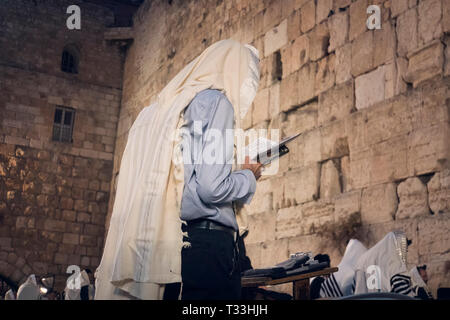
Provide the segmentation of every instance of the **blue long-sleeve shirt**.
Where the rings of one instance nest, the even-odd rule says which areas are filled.
[[[252,172],[248,169],[231,172],[232,167],[234,143],[234,110],[230,102],[220,90],[206,89],[197,94],[186,109],[184,113],[185,122],[183,140],[184,176],[184,186],[181,205],[181,219],[187,221],[203,218],[218,222],[237,231],[238,227],[233,209],[232,202],[236,201],[246,203],[250,202],[256,190],[256,180]]]

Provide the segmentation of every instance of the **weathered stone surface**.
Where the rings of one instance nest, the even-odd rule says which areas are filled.
[[[366,25],[367,16],[366,12],[368,5],[367,0],[357,0],[351,4],[350,9],[350,21],[349,36],[349,40],[351,41],[357,38],[361,34],[365,32],[367,28]]]
[[[408,9],[408,1],[410,0],[396,0],[391,2],[391,13],[394,18]]]
[[[348,36],[348,24],[349,26],[348,17],[348,11],[344,12],[340,12],[333,15],[329,20],[330,44],[329,42],[328,52],[332,52],[346,43]]]
[[[280,209],[277,214],[276,221],[276,238],[279,239],[285,238],[292,237],[302,234],[310,234],[310,221],[303,219],[301,206],[291,206],[291,207]]]
[[[329,160],[322,164],[321,172],[320,187],[320,199],[327,199],[332,198],[337,195],[341,193],[340,176],[338,169],[335,164],[333,160]]]
[[[408,150],[407,157],[408,162],[407,163],[410,175],[420,175],[442,170],[445,166],[446,160],[449,154],[449,145],[448,143],[450,134],[449,127],[447,122],[442,122],[430,127],[416,130],[409,135],[407,143]]]
[[[396,28],[398,41],[397,52],[399,56],[406,56],[408,52],[410,52],[418,47],[418,35],[417,30],[418,20],[416,7],[405,12],[398,16],[397,21],[397,26]]]
[[[363,223],[369,224],[393,221],[394,216],[397,209],[398,203],[396,188],[396,185],[392,183],[378,185],[364,189],[362,193],[361,208],[361,219]]]
[[[338,120],[346,117],[350,114],[354,107],[353,83],[351,81],[341,85],[335,86],[329,90],[319,96],[319,104],[318,121],[319,125],[326,123],[330,121]]]
[[[361,35],[352,42],[351,57],[351,74],[355,77],[360,75],[372,69],[374,65],[373,61],[374,59],[374,47],[373,32],[367,31]]]
[[[374,39],[374,46],[373,44],[374,52],[374,66],[378,66],[390,61],[395,57],[396,40],[395,29],[390,23],[384,23],[381,30],[375,30],[373,35]]]
[[[310,103],[297,109],[292,111],[287,115],[287,119],[282,123],[283,136],[289,136],[298,133],[310,130],[318,126],[318,103],[314,101]]]
[[[450,170],[446,170],[439,172],[435,173],[431,180],[427,183],[428,191],[428,200],[429,206],[431,210],[434,214],[446,213],[450,212]]]
[[[444,1],[442,2],[443,8],[442,24],[443,30],[441,31],[445,32],[449,32],[450,30],[450,4],[448,1]]]
[[[341,195],[336,196],[335,201],[335,217],[336,221],[344,219],[355,213],[360,213],[361,209],[361,199],[362,193],[360,189],[356,191],[346,193],[342,193]]]
[[[255,214],[249,216],[248,219],[249,232],[245,239],[245,243],[255,243],[268,241],[275,240],[275,227],[277,218],[276,213],[270,212]]]
[[[376,103],[384,100],[385,94],[385,67],[380,67],[375,70],[369,73],[359,76],[355,81],[355,99],[356,109],[360,110],[368,107]]]
[[[428,194],[426,186],[418,178],[414,177],[406,180],[398,185],[397,190],[399,201],[398,209],[395,215],[395,219],[414,218],[424,216],[428,216],[430,213],[428,206]]]
[[[301,30],[304,34],[305,33],[312,29],[316,23],[315,18],[315,8],[316,8],[314,0],[310,0],[310,1],[305,4],[305,5],[301,7],[300,11],[301,19],[300,18],[301,24]]]
[[[316,10],[316,23],[319,24],[326,19],[327,19],[333,7],[333,0],[319,0],[317,1]]]
[[[450,219],[443,217],[432,217],[428,218],[419,220],[418,224],[419,242],[419,255],[428,254],[434,254],[448,251],[448,245],[450,242],[450,233],[447,231],[450,230]]]
[[[336,84],[340,84],[349,80],[352,79],[351,70],[351,58],[352,54],[351,52],[352,44],[347,44],[337,49],[336,50],[336,64],[335,68],[336,72]]]
[[[270,30],[265,34],[264,43],[264,56],[266,57],[268,56],[282,47],[287,44],[288,40],[287,29],[287,19],[285,19],[277,26]]]
[[[334,53],[330,55],[323,58],[317,62],[317,68],[315,80],[315,88],[314,95],[317,96],[321,93],[333,87],[335,83],[335,75],[336,57]]]
[[[299,70],[298,73],[297,83],[295,85],[296,90],[297,94],[296,105],[301,105],[309,101],[315,97],[315,80],[317,67],[317,63],[308,63]]]
[[[246,206],[247,210],[248,210],[249,214],[256,214],[265,212],[269,212],[273,209],[272,203],[273,205],[273,185],[271,180],[267,179],[268,180],[263,180],[258,182],[258,186],[250,204]],[[283,185],[279,185],[276,187],[283,189]]]
[[[328,50],[330,35],[327,24],[323,23],[318,25],[309,34],[309,57],[312,61],[316,61],[323,57],[327,54]]]
[[[253,113],[252,119],[255,124],[269,119],[269,90],[270,89],[266,88],[259,91],[254,99],[252,111]]]
[[[425,44],[432,40],[440,37],[442,33],[442,25],[441,21],[442,13],[441,1],[437,0],[424,0],[419,3],[418,8],[418,27],[419,45]]]
[[[426,80],[435,76],[442,73],[443,69],[444,57],[443,44],[439,41],[435,41],[430,45],[415,52],[408,56],[409,60],[408,69],[405,79],[408,82],[412,82],[415,88],[421,83]]]
[[[291,205],[299,204],[319,198],[318,197],[318,190],[320,178],[320,171],[319,164],[313,164],[313,165],[293,171],[289,172],[289,174],[285,176],[285,200],[291,203]]]

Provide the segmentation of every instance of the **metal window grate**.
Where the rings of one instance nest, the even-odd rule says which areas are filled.
[[[72,136],[75,113],[75,110],[71,108],[58,106],[55,110],[54,120],[53,127],[53,132],[52,137],[53,141],[68,142],[72,142]]]

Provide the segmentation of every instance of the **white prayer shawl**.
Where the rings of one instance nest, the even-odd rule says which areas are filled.
[[[14,293],[12,289],[9,289],[6,293],[4,299],[5,300],[16,300],[15,294]]]
[[[355,290],[355,294],[380,291],[383,292],[391,292],[391,286],[390,281],[392,277],[397,274],[406,272],[406,258],[407,250],[406,237],[403,232],[397,231],[389,233],[374,246],[362,255],[358,260],[356,267],[356,272],[355,276],[356,280]],[[370,266],[375,266],[379,267],[380,273],[377,277],[378,281],[379,289],[368,288],[367,281],[371,276],[367,274]],[[375,279],[373,275],[371,279]]]
[[[162,299],[164,284],[168,283],[181,282],[181,256],[182,240],[180,208],[183,185],[183,167],[181,151],[178,147],[182,141],[176,132],[183,124],[182,113],[197,93],[208,88],[222,90],[234,107],[235,115],[242,115],[247,111],[256,93],[255,81],[247,79],[259,77],[257,50],[233,40],[222,40],[212,45],[179,72],[160,93],[156,102],[142,110],[129,131],[127,144],[122,157],[114,205],[101,263],[96,272],[96,288],[95,299]],[[235,128],[240,128],[240,116],[235,116]]]
[[[27,279],[19,288],[17,294],[17,300],[39,300],[40,294],[39,286],[37,284],[36,279],[34,273],[27,278]]]
[[[80,300],[81,298],[80,296],[81,288],[85,286],[90,286],[90,280],[88,275],[86,271],[84,270],[82,271],[81,271],[77,277],[77,278],[74,283],[79,284],[79,287],[78,284],[75,288],[71,288],[67,284],[65,290],[65,300]]]
[[[342,259],[338,266],[338,271],[332,274],[321,284],[320,297],[336,297],[352,295],[354,292],[354,282],[356,265],[358,260],[368,249],[359,241],[355,239],[351,239],[347,246]]]

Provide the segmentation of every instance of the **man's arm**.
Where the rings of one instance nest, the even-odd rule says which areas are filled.
[[[223,96],[218,99],[216,111],[211,120],[204,135],[204,139],[202,149],[203,156],[202,163],[195,165],[195,170],[197,186],[197,192],[201,200],[206,203],[216,204],[221,203],[228,203],[234,201],[249,203],[256,190],[256,179],[252,170],[246,169],[231,172],[234,143],[233,120],[234,122],[234,111],[232,106],[226,98]]]

